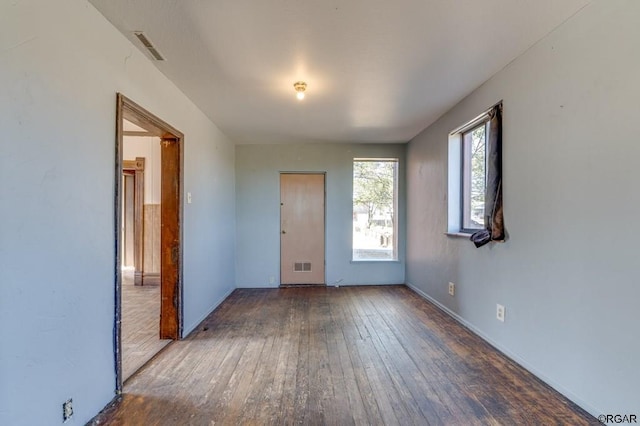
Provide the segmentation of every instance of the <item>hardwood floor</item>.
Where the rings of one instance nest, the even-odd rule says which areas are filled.
[[[121,324],[122,342],[122,368],[123,380],[126,380],[172,340],[159,340],[160,294],[160,289],[159,285],[149,286],[135,286],[132,272],[123,272],[122,283],[122,320]]]
[[[258,289],[238,289],[185,340],[174,343],[129,380],[121,397],[93,420],[93,424],[126,425],[236,425],[243,424],[376,425],[380,424],[425,425],[597,425],[597,421],[404,286],[369,287]]]

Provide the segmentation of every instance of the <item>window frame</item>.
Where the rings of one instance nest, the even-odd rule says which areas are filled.
[[[464,134],[473,130],[483,124],[486,126],[485,131],[485,189],[486,191],[487,165],[487,150],[488,146],[487,142],[489,135],[489,128],[488,124],[491,119],[490,114],[495,105],[499,105],[502,101],[487,109],[479,115],[460,126],[449,133],[448,168],[448,213],[447,230],[446,234],[452,236],[463,236],[468,237],[472,234],[484,228],[465,228],[463,219],[464,213],[464,174],[465,170],[464,157]]]
[[[490,118],[487,114],[479,120],[475,120],[467,125],[465,125],[463,129],[458,132],[460,137],[460,207],[459,211],[460,217],[460,227],[459,232],[462,233],[472,234],[486,227],[486,223],[483,222],[482,226],[475,228],[471,228],[465,227],[467,208],[471,210],[471,200],[467,201],[467,172],[469,175],[470,182],[472,173],[471,155],[469,155],[469,160],[467,165],[467,156],[465,139],[465,135],[470,133],[483,126],[485,127],[484,140],[484,182],[483,189],[486,195],[487,173],[487,150],[488,146],[487,142],[489,135],[489,124]],[[484,222],[486,220],[483,213]]]
[[[395,164],[393,178],[393,197],[392,206],[393,210],[392,223],[393,228],[392,247],[392,254],[391,258],[384,258],[380,259],[372,258],[355,258],[354,253],[355,248],[354,246],[353,217],[352,220],[351,243],[351,262],[399,262],[399,245],[398,241],[399,225],[399,177],[400,159],[397,157],[355,157],[352,161],[352,191],[351,202],[352,206],[351,210],[353,216],[355,204],[354,203],[354,185],[355,181],[354,172],[356,162],[383,162]]]

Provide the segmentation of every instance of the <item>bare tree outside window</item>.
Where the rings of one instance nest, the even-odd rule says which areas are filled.
[[[464,229],[472,230],[484,228],[484,217],[486,182],[486,147],[487,125],[485,121],[481,124],[463,134],[463,186],[462,190],[463,198],[462,224]]]

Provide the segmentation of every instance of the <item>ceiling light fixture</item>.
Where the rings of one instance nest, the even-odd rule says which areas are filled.
[[[305,96],[305,91],[307,87],[306,83],[302,81],[298,81],[293,85],[296,92],[296,96],[299,100],[303,100]]]

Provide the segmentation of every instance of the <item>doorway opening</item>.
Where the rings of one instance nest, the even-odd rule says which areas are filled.
[[[171,341],[182,337],[182,166],[183,134],[124,96],[117,94],[116,138],[115,211],[115,316],[114,337],[116,380],[116,393],[122,392],[124,382]]]

